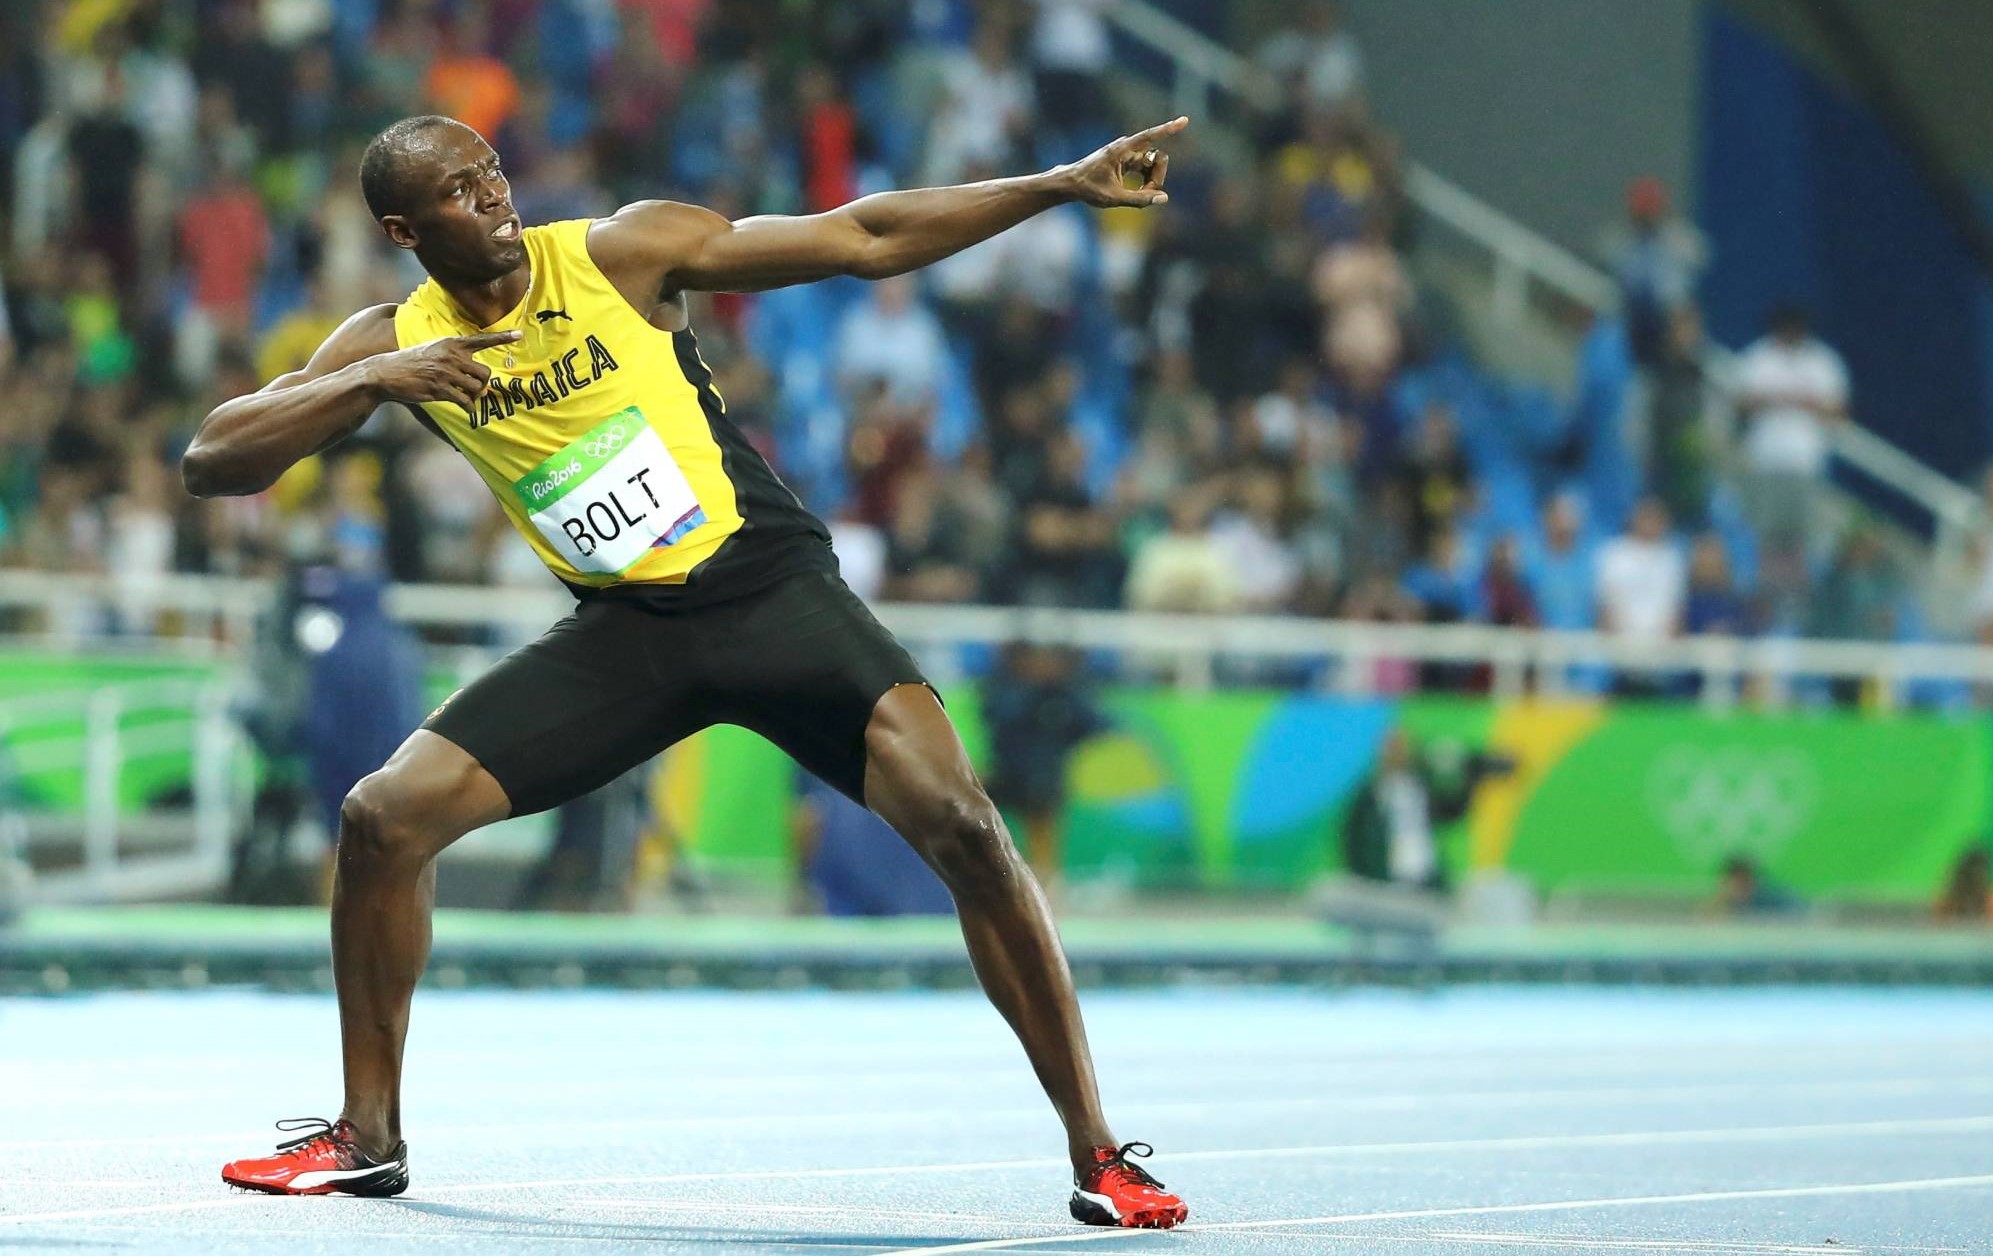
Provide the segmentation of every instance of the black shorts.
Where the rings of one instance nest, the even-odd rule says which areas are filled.
[[[663,611],[606,595],[586,601],[536,641],[517,650],[440,706],[423,725],[472,755],[503,787],[517,816],[546,810],[597,788],[700,729],[719,722],[739,725],[764,736],[810,771],[863,805],[866,725],[879,698],[899,683],[926,683],[915,662],[833,571],[819,567],[795,573],[733,600]]]

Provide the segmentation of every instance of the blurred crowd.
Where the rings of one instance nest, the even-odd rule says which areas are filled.
[[[1693,291],[1705,257],[1658,182],[1638,181],[1602,253],[1624,289],[1623,311],[1587,332],[1568,396],[1502,379],[1471,360],[1445,298],[1413,280],[1400,146],[1366,104],[1364,58],[1330,3],[1308,0],[1231,35],[1279,90],[1279,107],[1202,117],[1175,146],[1165,211],[1058,209],[914,277],[713,298],[694,319],[732,414],[833,531],[847,578],[866,597],[1598,628],[1635,636],[1772,633],[1878,640],[1972,635],[1993,604],[1982,554],[1962,561],[1950,618],[1923,615],[1911,582],[1873,529],[1822,526],[1827,433],[1849,409],[1847,372],[1794,308],[1775,312],[1724,397],[1706,387]],[[527,222],[602,214],[629,200],[668,195],[738,214],[821,211],[873,190],[1036,170],[1169,114],[1163,95],[1119,63],[1105,0],[264,0],[39,0],[0,16],[0,173],[7,232],[0,370],[11,410],[0,430],[0,563],[52,571],[113,573],[130,594],[88,630],[168,629],[144,591],[170,570],[262,575],[304,556],[398,579],[530,583],[545,579],[455,453],[385,409],[356,439],[254,498],[200,504],[179,491],[174,460],[210,406],[299,366],[346,312],[406,294],[420,274],[380,239],[355,190],[358,151],[385,122],[425,110],[454,114],[494,140]],[[1721,452],[1731,413],[1742,424],[1735,460]]]

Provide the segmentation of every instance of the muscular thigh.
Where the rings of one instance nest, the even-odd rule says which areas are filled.
[[[590,602],[450,697],[423,725],[469,754],[504,789],[514,816],[543,811],[600,787],[711,721],[694,671],[659,665],[673,653],[658,640],[674,631],[670,623],[642,610],[605,600]]]
[[[899,685],[927,685],[915,661],[834,573],[808,572],[780,582],[769,590],[732,605],[720,630],[709,679],[716,691],[721,718],[762,734],[809,770],[859,803],[866,803],[867,729],[880,698]]]

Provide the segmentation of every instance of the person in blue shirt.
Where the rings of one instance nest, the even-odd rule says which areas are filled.
[[[1686,634],[1741,636],[1749,633],[1748,609],[1732,578],[1728,555],[1720,538],[1711,532],[1698,538],[1691,553],[1688,588],[1683,620]]]
[[[1552,501],[1543,513],[1543,533],[1540,543],[1533,547],[1525,574],[1543,628],[1576,632],[1596,626],[1596,577],[1594,548],[1582,534],[1579,508],[1575,497],[1563,496]]]

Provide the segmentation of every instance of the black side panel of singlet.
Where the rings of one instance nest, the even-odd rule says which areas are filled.
[[[722,452],[722,469],[733,485],[743,524],[679,584],[619,585],[600,590],[567,585],[582,600],[605,596],[659,610],[687,608],[726,601],[762,589],[784,577],[805,570],[835,570],[828,529],[777,476],[765,460],[727,416],[713,384],[711,371],[699,357],[696,337],[689,328],[672,334],[678,364],[686,379],[695,387],[712,435]]]

